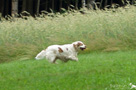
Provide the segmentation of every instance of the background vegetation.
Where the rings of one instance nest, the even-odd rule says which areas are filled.
[[[39,17],[34,18],[32,17],[24,17],[28,19],[14,18],[10,17],[9,21],[3,19],[0,23],[0,62],[3,62],[15,60],[20,60],[33,59],[37,53],[44,49],[49,45],[54,44],[60,44],[71,43],[75,41],[80,40],[84,42],[87,46],[86,53],[93,51],[108,51],[129,50],[133,50],[135,49],[136,41],[136,7],[129,6],[129,7],[115,9],[102,11],[97,10],[95,11],[86,11],[85,10],[86,14],[82,14],[76,11],[70,11],[61,15],[59,13],[55,14],[48,14],[48,16],[42,15]]]

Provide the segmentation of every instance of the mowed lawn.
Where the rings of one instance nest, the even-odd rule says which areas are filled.
[[[16,61],[12,61],[14,62],[0,64],[0,90],[128,90],[132,87],[128,85],[130,84],[128,83],[136,84],[136,51],[120,51],[116,52],[103,52],[99,53],[95,52],[86,54],[82,54],[78,55],[79,59],[79,61],[78,62],[70,61],[67,63],[63,63],[59,61],[57,62],[60,64],[53,64],[49,63],[45,60],[41,60],[37,61],[33,59],[34,60]]]

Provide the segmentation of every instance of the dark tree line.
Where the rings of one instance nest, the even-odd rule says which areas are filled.
[[[17,13],[22,13],[20,12],[26,11],[32,15],[38,15],[42,10],[50,12],[51,10],[55,12],[61,12],[62,7],[63,8],[67,10],[71,8],[74,9],[86,8],[85,7],[89,9],[95,9],[96,7],[96,6],[101,9],[102,9],[108,6],[109,8],[111,7],[113,3],[120,5],[118,6],[123,6],[127,4],[127,3],[134,4],[135,4],[136,0],[0,0],[0,14],[1,12],[2,16],[9,15],[13,15]]]

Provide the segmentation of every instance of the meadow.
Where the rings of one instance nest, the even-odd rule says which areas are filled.
[[[136,64],[136,30],[136,7],[132,6],[127,6],[123,8],[102,10],[85,10],[86,14],[82,14],[78,11],[69,11],[63,14],[57,13],[56,14],[50,13],[47,15],[42,14],[38,17],[34,18],[30,16],[29,17],[15,18],[11,17],[7,20],[1,17],[0,26],[0,90],[73,90],[129,90],[130,88],[129,83],[132,83],[136,85],[136,80],[135,76],[136,74],[135,70]],[[71,43],[79,40],[84,42],[87,46],[87,50],[78,53],[79,62],[73,62],[63,63],[58,60],[59,65],[49,63],[45,60],[37,61],[33,59],[41,50],[46,48],[49,45],[56,44],[60,44]]]
[[[79,57],[79,62],[70,61],[67,63],[63,63],[59,61],[57,62],[60,64],[52,64],[44,60],[39,61],[33,60],[20,61],[16,61],[8,63],[0,64],[0,90],[136,90],[134,89],[130,89],[131,87],[129,84],[131,83],[135,85],[136,85],[136,76],[135,78],[136,72],[136,55],[136,51],[117,51],[119,52],[101,53],[95,52],[87,54],[81,54],[77,57]]]

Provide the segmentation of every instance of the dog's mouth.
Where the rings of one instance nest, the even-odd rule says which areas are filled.
[[[86,49],[86,47],[82,48],[84,47],[80,47],[80,48],[83,52],[84,49]]]

